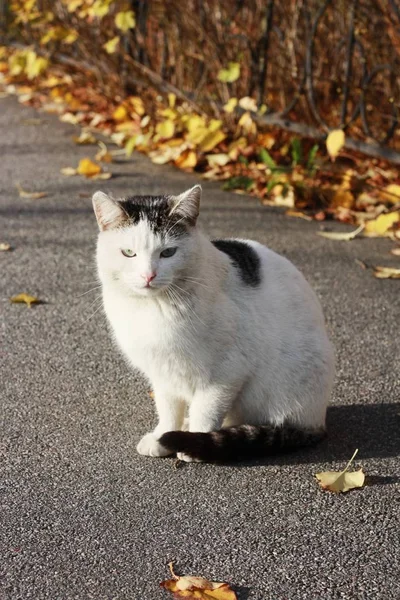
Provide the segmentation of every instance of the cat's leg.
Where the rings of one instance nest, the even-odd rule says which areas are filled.
[[[180,399],[163,391],[158,392],[155,388],[155,399],[159,420],[158,424],[154,430],[142,437],[137,447],[138,454],[156,457],[166,456],[172,454],[157,441],[162,434],[169,431],[182,429],[185,409],[185,403]]]
[[[189,413],[189,431],[194,432],[202,432],[206,433],[220,429],[227,414],[235,400],[240,389],[240,384],[235,383],[230,386],[210,386],[196,392],[190,404]],[[184,453],[178,453],[178,458],[187,462],[194,460]]]

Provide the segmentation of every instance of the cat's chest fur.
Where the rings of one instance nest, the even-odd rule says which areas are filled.
[[[105,311],[113,330],[116,341],[133,366],[145,373],[150,379],[159,378],[184,378],[188,381],[202,377],[210,359],[203,343],[203,325],[197,316],[192,314],[183,316],[179,314],[170,307],[161,307],[151,302],[135,302],[109,290],[103,294]]]

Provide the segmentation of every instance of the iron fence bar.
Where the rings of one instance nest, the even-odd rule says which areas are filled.
[[[270,36],[272,24],[274,4],[274,0],[269,0],[266,10],[266,19],[265,30],[261,40],[261,50],[259,58],[259,81],[258,102],[260,106],[263,102],[264,98],[268,63],[268,53],[270,41]]]
[[[354,45],[355,39],[354,35],[355,21],[355,17],[357,6],[357,0],[353,0],[350,12],[350,22],[349,33],[347,42],[346,55],[345,78],[341,111],[341,127],[344,128],[348,107],[349,91],[350,81],[352,73],[352,65]]]

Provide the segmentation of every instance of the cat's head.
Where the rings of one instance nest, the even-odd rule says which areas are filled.
[[[96,192],[93,197],[93,205],[100,231],[99,235],[97,256],[99,272],[103,282],[110,281],[117,283],[129,295],[154,296],[176,285],[185,278],[185,273],[189,273],[195,247],[195,231],[201,195],[201,187],[197,185],[177,196],[135,196],[117,200],[101,192]]]

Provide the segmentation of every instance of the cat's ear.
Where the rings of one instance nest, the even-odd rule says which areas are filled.
[[[98,191],[93,195],[92,200],[94,210],[100,231],[102,231],[116,227],[122,224],[123,221],[126,220],[126,214],[119,204],[111,197],[100,191]]]
[[[200,185],[195,185],[195,186],[184,192],[178,196],[171,197],[171,206],[170,215],[178,215],[184,218],[190,225],[195,225],[199,212],[200,202],[202,189]]]

